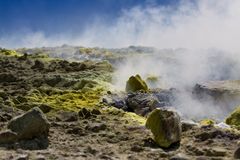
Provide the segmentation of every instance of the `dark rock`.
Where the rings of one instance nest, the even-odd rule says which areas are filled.
[[[79,117],[85,119],[86,119],[92,116],[92,114],[90,110],[85,108],[82,108],[78,113]]]
[[[68,134],[72,134],[81,135],[81,136],[85,135],[85,134],[82,128],[78,127],[73,127],[75,128],[68,129],[67,132]]]
[[[91,131],[94,132],[98,132],[102,130],[104,130],[108,127],[104,124],[102,123],[92,123],[88,125],[87,124],[86,129]]]
[[[30,139],[34,137],[43,136],[47,137],[48,135],[50,125],[47,119],[40,109],[36,107],[23,114],[14,118],[8,123],[7,128],[16,133],[17,133],[18,137],[18,139]]]
[[[17,141],[18,137],[17,133],[11,131],[11,130],[8,130],[0,132],[0,144],[11,143],[13,143]]]
[[[193,93],[196,97],[197,98],[201,100],[210,100],[214,102],[215,104],[220,106],[228,112],[230,112],[233,107],[239,105],[240,101],[240,80],[227,80],[225,81],[211,81],[209,82],[196,84],[193,90]]]
[[[204,151],[202,149],[195,146],[191,144],[192,145],[187,145],[186,148],[188,152],[194,155],[199,156],[200,156],[204,155]]]
[[[232,156],[236,159],[240,159],[240,147],[238,147],[234,152],[234,156]]]
[[[52,109],[53,108],[46,104],[41,104],[38,106],[42,111],[43,113],[47,113],[51,111]]]
[[[225,156],[227,153],[228,152],[224,149],[215,147],[213,148],[206,148],[204,149],[205,153],[206,156],[221,157]]]
[[[44,63],[43,62],[39,60],[35,60],[34,65],[30,68],[33,69],[38,69],[39,70],[44,69]]]
[[[125,111],[134,111],[132,110],[127,106],[126,101],[126,97],[128,96],[121,94],[109,94],[105,96],[104,96],[102,100],[102,102],[108,104],[106,105],[117,107],[115,108],[121,109]]]
[[[141,146],[135,144],[135,146],[134,144],[131,148],[131,151],[136,152],[140,152],[144,150],[145,149]]]
[[[97,109],[93,109],[91,112],[91,114],[96,115],[100,115],[102,113]]]
[[[151,111],[159,107],[159,103],[160,104],[157,98],[154,96],[150,94],[144,93],[139,93],[135,94],[129,94],[126,100],[126,103],[128,107],[136,113],[140,115],[145,115]]]
[[[0,83],[6,82],[10,83],[8,82],[14,82],[18,81],[18,78],[13,75],[14,74],[8,73],[1,73],[0,76]]]
[[[78,119],[78,114],[75,112],[65,111],[63,111],[59,113],[58,114],[56,118],[57,121],[70,122],[77,121]]]
[[[181,121],[182,127],[182,131],[184,132],[192,129],[199,126],[197,125],[199,124],[189,121]]]

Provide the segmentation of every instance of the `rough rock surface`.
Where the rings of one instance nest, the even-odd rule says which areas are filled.
[[[8,123],[7,128],[12,131],[16,133],[18,137],[18,139],[31,139],[35,137],[44,136],[48,136],[49,129],[50,125],[48,121],[45,116],[40,109],[36,107],[30,110],[24,114],[16,117],[14,118]]]
[[[204,83],[199,83],[195,85],[193,92],[196,97],[201,100],[201,99],[206,100],[210,100],[215,104],[223,107],[221,108],[227,111],[225,112],[230,112],[235,106],[240,104],[240,80],[227,80],[225,81],[212,81]]]
[[[225,122],[226,120],[226,124],[231,125],[240,129],[240,106],[239,106],[226,118]]]
[[[156,109],[150,113],[147,120],[146,125],[146,127],[150,129],[154,136],[154,138],[156,142],[159,146],[167,148],[168,147],[172,144],[180,141],[181,139],[181,124],[179,115],[176,112],[167,110]]]
[[[145,81],[141,79],[143,78],[139,77],[141,76],[137,74],[136,76],[131,76],[128,80],[126,84],[126,92],[135,92],[140,90],[147,91],[148,89],[148,87]]]

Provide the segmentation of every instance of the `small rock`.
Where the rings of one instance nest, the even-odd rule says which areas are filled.
[[[234,152],[234,158],[236,159],[240,159],[240,147],[238,147]]]
[[[204,153],[201,148],[196,147],[192,144],[186,146],[187,151],[197,156],[201,156],[205,154]]]
[[[85,149],[85,153],[89,153],[93,155],[97,155],[96,154],[98,151],[89,146]]]
[[[90,117],[91,117],[92,113],[91,115],[91,111],[85,108],[82,108],[78,113],[79,117],[86,119]]]
[[[82,128],[78,127],[73,127],[75,128],[68,129],[67,132],[69,134],[78,134],[76,135],[84,136],[85,134]]]
[[[51,111],[52,109],[53,108],[46,104],[42,104],[38,107],[44,112],[42,113],[47,113]]]
[[[30,68],[33,69],[44,69],[44,63],[39,60],[35,60],[34,65]]]
[[[175,155],[171,157],[170,156],[170,160],[189,160],[191,159],[187,156],[181,153],[179,153]]]
[[[181,121],[182,127],[182,131],[185,132],[194,128],[194,127],[198,127],[198,124],[194,122],[190,121]]]
[[[35,107],[24,114],[16,117],[14,118],[8,123],[7,128],[14,132],[16,132],[18,136],[18,139],[30,139],[34,137],[37,137],[42,135],[47,137],[48,135],[50,125],[47,119],[43,113],[39,108]]]
[[[92,123],[87,126],[86,127],[87,130],[90,130],[94,132],[98,132],[102,130],[104,130],[108,127],[104,124],[102,123]]]
[[[134,145],[131,147],[131,151],[136,152],[140,152],[144,150],[143,147],[142,147],[138,145]]]
[[[206,148],[208,149],[204,149],[206,157],[207,156],[221,157],[226,155],[227,151],[221,148]]]
[[[0,144],[11,143],[13,143],[17,141],[17,133],[11,131],[11,130],[8,130],[0,132]]]
[[[176,112],[168,110],[155,109],[155,110],[150,113],[147,119],[146,126],[149,130],[150,129],[154,136],[154,139],[159,146],[167,148],[168,147],[172,144],[180,141],[181,137],[181,123],[179,115]]]
[[[100,115],[102,113],[97,109],[93,109],[91,112],[91,114],[96,115]]]
[[[62,112],[60,112],[56,118],[57,121],[70,122],[77,121],[78,119],[78,114],[76,112],[64,111]]]

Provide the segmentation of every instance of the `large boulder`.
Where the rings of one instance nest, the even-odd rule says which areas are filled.
[[[230,112],[233,108],[232,107],[237,105],[240,104],[240,80],[226,80],[224,81],[211,81],[203,83],[200,83],[196,84],[193,90],[193,92],[196,97],[197,98],[203,101],[207,101],[205,100],[211,101],[216,105],[222,107],[220,108],[226,112]]]
[[[166,148],[170,147],[171,144],[175,143],[180,141],[181,137],[181,125],[180,116],[174,111],[158,109],[154,109],[149,115],[146,123],[146,127],[151,130],[152,134],[153,132],[155,142],[160,146]]]
[[[39,108],[35,107],[24,114],[16,117],[14,118],[8,123],[7,128],[12,131],[16,133],[19,140],[24,139],[30,139],[36,137],[42,136],[47,137],[48,135],[50,125],[47,119],[43,113]]]
[[[239,130],[240,128],[240,106],[239,106],[226,118],[225,122],[226,120],[226,124],[237,127]]]
[[[141,76],[137,74],[136,76],[131,76],[128,80],[126,84],[126,92],[135,92],[140,90],[147,91],[148,89],[148,87],[144,80],[141,79],[143,78],[139,77]]]
[[[157,97],[151,94],[145,93],[136,93],[132,94],[129,94],[126,100],[126,103],[129,109],[128,110],[132,111],[138,114],[143,116],[155,109],[159,107],[161,107],[160,104],[160,103],[157,98]]]

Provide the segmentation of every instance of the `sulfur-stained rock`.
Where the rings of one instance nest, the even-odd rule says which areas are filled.
[[[215,124],[215,121],[211,119],[204,119],[199,122],[201,126],[207,126],[211,125],[211,126]]]
[[[11,120],[8,124],[7,128],[16,133],[17,133],[18,137],[18,139],[30,139],[34,137],[42,136],[46,136],[47,138],[48,134],[50,125],[48,121],[42,111],[37,107],[35,107],[24,114],[16,117]]]
[[[226,118],[225,122],[226,120],[226,124],[237,127],[238,128],[240,128],[240,106],[239,106]]]
[[[147,91],[148,89],[148,87],[144,80],[141,79],[143,78],[139,77],[141,76],[137,74],[136,76],[131,76],[128,80],[126,86],[126,92],[135,92],[141,90]]]
[[[150,113],[147,120],[146,125],[147,128],[150,129],[154,136],[154,139],[159,146],[167,148],[168,147],[172,144],[180,141],[181,137],[181,124],[180,117],[175,111],[156,109]]]

